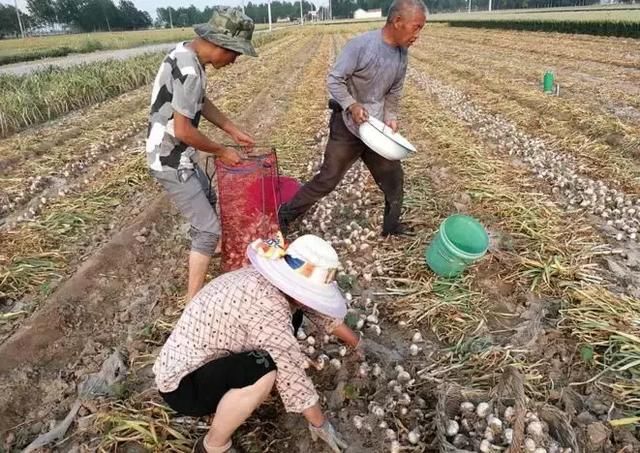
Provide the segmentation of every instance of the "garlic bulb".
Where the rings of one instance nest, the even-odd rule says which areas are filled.
[[[415,343],[422,342],[423,340],[422,336],[420,332],[415,332],[412,338],[412,342]]]
[[[420,437],[419,433],[415,430],[408,432],[408,439],[410,443],[415,445],[416,444],[419,442],[420,438]]]
[[[530,453],[534,453],[537,447],[536,448],[536,444],[534,440],[530,438],[526,438],[524,443],[525,449],[525,451]]]
[[[480,452],[485,453],[490,453],[492,450],[492,446],[490,442],[486,439],[483,439],[480,444],[479,448]]]
[[[409,350],[411,356],[415,356],[417,355],[419,351],[419,347],[415,344],[411,344]]]
[[[498,434],[502,432],[503,424],[501,420],[493,415],[494,414],[490,414],[487,418],[487,423],[489,427],[494,433]]]
[[[358,374],[362,377],[366,377],[368,375],[370,368],[368,364],[366,363],[362,363],[359,368]]]
[[[491,443],[493,443],[495,439],[495,436],[493,430],[489,427],[487,427],[484,432],[483,434],[484,438],[490,442]]]
[[[504,431],[503,435],[505,443],[509,444],[510,445],[512,443],[513,439],[513,429],[509,428],[508,428]]]
[[[490,406],[489,404],[485,402],[480,402],[482,403],[479,403],[476,409],[476,414],[481,418],[486,418],[490,412]]]
[[[452,444],[459,449],[463,449],[469,446],[469,441],[467,437],[461,434],[459,434],[454,437]]]
[[[460,406],[461,412],[464,414],[469,414],[473,412],[474,412],[475,408],[474,404],[470,402],[462,402]]]
[[[458,422],[454,420],[449,420],[446,429],[446,435],[449,437],[453,437],[457,435],[459,431],[460,428]]]
[[[339,369],[341,368],[341,362],[339,359],[333,358],[335,359],[331,359],[330,363],[334,368]]]
[[[515,409],[512,407],[510,406],[506,408],[504,412],[504,419],[509,422],[512,420],[515,415]]]
[[[323,354],[321,354],[318,358],[317,365],[316,363],[316,367],[318,370],[322,370],[329,361],[330,359],[327,355]]]
[[[363,426],[363,418],[360,416],[357,415],[353,417],[353,423],[356,429],[360,430]]]
[[[407,382],[411,380],[411,376],[408,372],[403,370],[404,371],[399,372],[397,378],[398,382],[403,383]]]
[[[543,437],[544,433],[543,427],[542,423],[536,420],[529,423],[526,429],[526,433],[534,440],[537,442]]]
[[[316,342],[314,337],[312,336],[308,336],[306,339],[307,343],[312,346],[315,345]]]

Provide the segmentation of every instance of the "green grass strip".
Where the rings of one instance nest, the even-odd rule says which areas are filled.
[[[593,21],[559,20],[447,20],[448,26],[457,27],[477,28],[490,29],[504,29],[526,31],[555,32],[559,33],[580,34],[603,36],[635,38],[640,38],[640,22],[614,21],[603,20]]]

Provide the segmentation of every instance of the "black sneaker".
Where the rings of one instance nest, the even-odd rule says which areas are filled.
[[[404,223],[399,223],[397,227],[393,230],[389,231],[383,231],[381,235],[385,238],[391,236],[403,236],[408,237],[415,236],[416,234],[412,227]]]

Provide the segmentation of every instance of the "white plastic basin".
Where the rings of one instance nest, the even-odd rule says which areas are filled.
[[[369,116],[368,120],[359,126],[359,131],[360,137],[367,146],[377,153],[389,160],[401,160],[406,158],[410,152],[416,152],[416,148],[399,133],[394,133],[391,128],[387,126],[381,121],[373,117]]]

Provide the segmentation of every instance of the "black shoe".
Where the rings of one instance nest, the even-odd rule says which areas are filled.
[[[396,236],[403,236],[408,237],[415,236],[415,232],[412,227],[408,225],[403,223],[399,223],[393,230],[389,231],[383,231],[382,234],[383,237]]]

